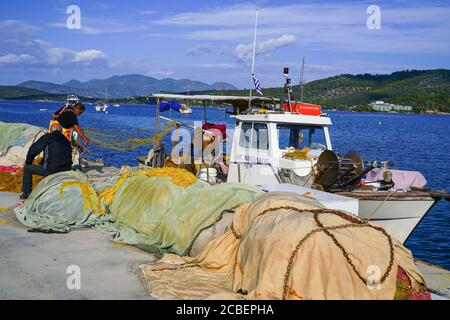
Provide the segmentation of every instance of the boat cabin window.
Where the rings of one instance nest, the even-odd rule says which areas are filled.
[[[267,124],[259,123],[243,122],[241,126],[241,132],[239,145],[243,148],[257,149],[264,150],[268,150],[269,146],[268,139],[268,129]]]
[[[283,150],[292,147],[296,149],[302,149],[306,147],[312,149],[325,150],[327,149],[325,135],[323,128],[324,127],[302,125],[288,124],[278,124],[277,127],[279,139],[279,148]]]

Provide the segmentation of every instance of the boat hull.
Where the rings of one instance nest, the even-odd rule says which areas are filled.
[[[408,238],[424,216],[428,213],[435,203],[436,201],[431,197],[427,199],[406,199],[404,200],[400,199],[386,200],[388,201],[361,199],[359,201],[359,217],[363,219],[368,219],[372,223],[383,227],[391,236],[404,243]]]

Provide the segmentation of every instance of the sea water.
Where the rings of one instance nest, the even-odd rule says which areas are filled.
[[[427,186],[438,190],[445,189],[450,193],[450,115],[412,115],[373,113],[329,112],[333,125],[330,129],[331,138],[334,150],[343,156],[350,150],[355,150],[361,154],[366,161],[391,161],[395,169],[420,171],[428,181]],[[415,257],[450,269],[450,201],[440,201],[420,223],[405,244]],[[147,137],[154,133],[156,108],[149,105],[123,105],[119,108],[110,108],[108,114],[95,111],[94,105],[87,105],[87,111],[79,117],[80,127],[127,137]],[[16,101],[0,101],[0,122],[28,123],[46,128],[53,112],[61,107],[62,103]],[[90,143],[90,159],[102,158],[107,164],[118,166],[123,164],[136,165],[136,157],[147,155],[150,145],[141,146],[133,150],[125,151],[108,150]],[[195,120],[199,121],[203,120],[203,108],[193,107],[193,113],[185,116],[175,112],[166,112],[164,116],[193,125]],[[226,123],[228,128],[233,128],[234,122],[223,110],[208,108],[207,121],[220,124]],[[170,134],[163,141],[170,151]],[[136,130],[139,128],[154,128],[150,130]],[[39,109],[48,109],[48,111],[39,111]],[[166,122],[161,121],[163,128]]]

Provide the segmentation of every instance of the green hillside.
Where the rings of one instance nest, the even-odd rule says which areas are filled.
[[[34,96],[41,96],[49,94],[40,90],[25,88],[14,86],[0,86],[0,99],[11,99],[27,97]]]
[[[356,75],[344,74],[306,83],[304,87],[304,101],[320,104],[327,108],[348,109],[354,106],[363,107],[375,100],[382,100],[386,102],[413,106],[416,112],[424,111],[428,109],[434,109],[443,112],[450,112],[450,70],[437,69],[435,70],[410,70],[397,72],[387,75],[376,75],[366,74]],[[284,87],[263,88],[264,96],[284,97]],[[220,94],[231,95],[248,95],[248,90],[220,91]],[[297,99],[300,95],[300,90],[298,85],[293,87],[293,94]],[[218,92],[205,91],[201,93],[216,94]]]

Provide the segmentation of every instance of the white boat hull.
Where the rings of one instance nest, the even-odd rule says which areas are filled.
[[[107,106],[96,106],[96,111],[99,112],[106,112],[108,108]]]
[[[415,228],[435,203],[435,199],[429,198],[430,199],[412,200],[411,199],[405,200],[388,200],[383,202],[383,200],[359,200],[359,217],[363,219],[369,218],[371,223],[378,225],[384,228],[390,235],[398,240],[402,243],[406,241]]]
[[[362,219],[369,219],[371,223],[376,224],[382,227],[393,237],[402,243],[406,241],[415,228],[436,202],[432,197],[423,195],[415,196],[411,194],[401,193],[397,193],[391,194],[390,198],[384,201],[389,194],[386,192],[384,197],[383,193],[373,192],[343,192],[339,194],[359,200],[359,209],[358,216]],[[231,163],[228,174],[228,182],[239,182],[254,185],[275,184],[279,183],[273,172],[274,171],[269,165],[255,164],[250,165]]]

